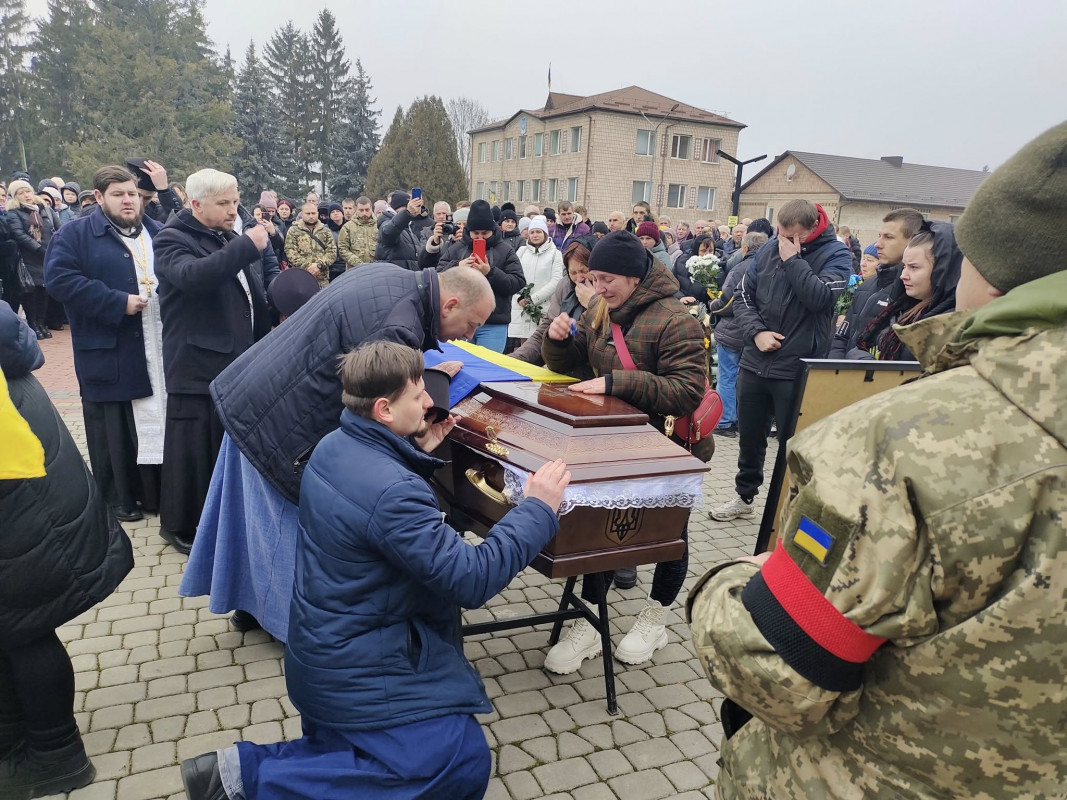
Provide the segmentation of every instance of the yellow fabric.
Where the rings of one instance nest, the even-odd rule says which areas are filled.
[[[576,378],[558,373],[543,367],[536,366],[464,340],[452,340],[450,343],[484,360],[511,370],[529,378],[534,382],[554,384],[567,384],[579,382]]]
[[[44,451],[40,442],[15,407],[10,397],[4,375],[0,371],[0,479],[14,479],[45,477]]]

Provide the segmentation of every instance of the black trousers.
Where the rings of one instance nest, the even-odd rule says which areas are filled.
[[[160,465],[137,465],[137,438],[131,401],[95,402],[82,400],[82,405],[87,447],[92,472],[108,504],[113,507],[135,508],[139,502],[145,512],[154,513],[159,510],[160,480]]]
[[[35,331],[46,329],[46,315],[49,298],[45,287],[41,286],[30,289],[23,289],[20,295],[20,300],[25,311],[27,324]]]
[[[55,632],[17,647],[0,644],[0,753],[23,740],[35,751],[50,751],[60,749],[77,740],[79,734],[73,713],[74,691],[74,672],[69,656]]]
[[[167,404],[161,484],[160,515],[161,526],[168,531],[191,539],[195,535],[224,433],[224,429],[217,415],[210,395],[186,394],[169,394]]]
[[[687,574],[689,558],[688,545],[688,528],[687,524],[681,535],[686,546],[682,556],[679,560],[658,563],[655,568],[650,595],[651,599],[665,606],[672,605],[680,592]],[[600,599],[595,589],[595,581],[588,579],[592,576],[583,576],[582,583],[581,598],[590,604],[596,604]],[[603,573],[603,585],[605,592],[610,585],[614,574],[612,570]]]
[[[796,397],[796,380],[763,378],[743,368],[739,370],[737,386],[739,441],[738,471],[735,480],[736,493],[744,500],[751,501],[756,495],[763,482],[767,440],[772,422],[776,422],[779,436],[788,436],[787,426],[791,423]]]

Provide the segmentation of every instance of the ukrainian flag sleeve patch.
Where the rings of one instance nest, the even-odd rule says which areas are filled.
[[[814,557],[820,564],[825,565],[835,538],[829,533],[807,517],[802,516],[793,538],[793,543],[796,547]]]

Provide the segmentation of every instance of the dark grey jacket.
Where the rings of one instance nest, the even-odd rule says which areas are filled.
[[[30,372],[44,363],[35,336],[6,304],[0,304],[0,362],[12,401],[44,448],[47,476],[33,479],[0,480],[0,519],[3,533],[0,537],[0,640],[5,648],[19,646],[50,633],[108,596],[134,566],[131,541],[109,510],[72,437],[41,384]]]
[[[752,251],[734,266],[737,267],[730,271],[723,282],[721,296],[711,302],[710,307],[716,343],[732,350],[740,352],[744,346],[744,335],[743,330],[735,314],[735,305],[739,299],[736,295],[737,286],[745,272],[752,264],[758,251]]]
[[[892,298],[892,289],[901,272],[902,265],[898,264],[894,266],[879,266],[873,280],[867,279],[856,288],[852,303],[841,324],[837,327],[828,357],[832,359],[844,359],[853,348],[858,337],[888,304]]]
[[[377,263],[346,272],[228,367],[212,383],[210,388],[221,422],[238,448],[267,480],[291,502],[298,502],[301,475],[312,450],[322,437],[339,427],[342,409],[338,357],[368,341],[384,339],[422,350],[439,349],[437,334],[439,291],[437,275],[433,270],[413,272],[391,264]]]

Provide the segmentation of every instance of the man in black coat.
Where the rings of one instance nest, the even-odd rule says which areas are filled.
[[[47,252],[45,267],[46,286],[51,296],[64,305],[71,324],[75,368],[81,395],[87,447],[93,472],[104,496],[120,521],[142,520],[142,509],[154,513],[159,507],[159,466],[163,445],[162,410],[164,404],[158,286],[154,268],[153,241],[162,225],[144,215],[134,176],[122,166],[105,166],[93,175],[97,204],[91,214],[71,220],[56,233]],[[139,429],[144,457],[139,459]],[[136,402],[155,396],[156,402]]]
[[[389,203],[392,214],[387,211],[378,220],[378,240],[375,253],[375,260],[381,262],[390,262],[413,271],[419,269],[418,261],[419,256],[423,214],[423,198],[411,198],[404,192],[392,192]]]
[[[224,431],[209,396],[209,384],[217,375],[270,330],[262,256],[269,244],[268,234],[260,224],[246,227],[242,236],[233,232],[240,201],[235,177],[207,168],[190,176],[186,187],[192,206],[174,215],[154,240],[155,263],[159,284],[163,327],[163,364],[168,397],[161,488],[161,537],[181,552],[190,551]]]
[[[516,252],[504,239],[493,218],[489,204],[483,200],[476,200],[471,206],[461,239],[444,247],[436,232],[427,242],[419,256],[419,267],[435,267],[440,273],[452,268],[473,268],[485,275],[493,289],[496,300],[496,308],[485,324],[481,326],[472,339],[474,343],[502,353],[506,344],[508,325],[511,321],[512,299],[526,284],[525,274]],[[485,240],[486,257],[484,261],[473,255],[474,239]]]
[[[162,224],[166,223],[172,213],[177,213],[183,209],[182,200],[173,189],[169,188],[167,173],[163,165],[149,159],[139,158],[128,158],[125,163],[127,168],[135,176],[146,216]]]

